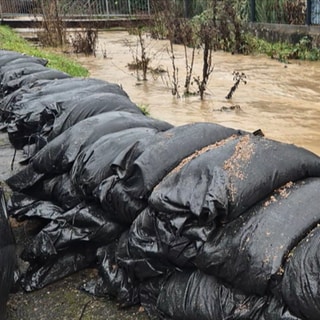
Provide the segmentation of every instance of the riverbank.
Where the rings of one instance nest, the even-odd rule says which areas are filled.
[[[31,44],[23,38],[12,29],[6,26],[0,26],[0,48],[4,50],[8,50],[15,51],[26,54],[46,59],[48,60],[48,67],[62,71],[67,73],[75,77],[84,77],[89,75],[88,70],[78,63],[73,59],[71,59],[64,55],[59,53],[53,52],[50,49],[40,48]]]

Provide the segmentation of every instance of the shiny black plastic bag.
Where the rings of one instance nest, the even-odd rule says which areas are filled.
[[[52,175],[38,174],[30,164],[5,181],[10,187],[10,188],[16,192],[21,192],[27,195],[35,198],[39,200],[46,200],[51,201],[56,204],[67,210],[72,208],[83,200],[83,196],[78,191],[73,184],[68,173]]]
[[[20,283],[23,289],[28,292],[45,287],[45,286],[83,269],[93,266],[96,260],[96,248],[93,246],[88,246],[82,245],[81,247],[75,248],[71,251],[65,252],[56,256],[52,259],[48,259],[45,263],[41,262],[30,265],[26,272],[21,275]]]
[[[9,296],[9,294],[14,282],[14,271],[16,267],[15,240],[8,220],[8,216],[6,202],[3,189],[0,187],[0,312],[1,318],[6,318],[6,306]]]
[[[193,262],[198,252],[197,242],[186,237],[164,220],[155,212],[147,208],[138,215],[138,216],[133,222],[127,234],[126,238],[122,238],[119,244],[117,255],[118,263],[123,267],[128,270],[140,281],[168,274],[176,269],[187,269],[193,267]]]
[[[59,104],[59,108],[63,111],[55,120],[52,129],[49,134],[47,140],[51,140],[75,124],[82,120],[101,113],[113,111],[124,111],[132,113],[142,114],[141,110],[126,96],[114,93],[102,92],[104,93],[93,93],[79,100],[73,101],[67,101]]]
[[[48,221],[58,219],[65,211],[65,210],[49,201],[40,200],[30,197],[30,198],[25,195],[22,195],[27,199],[24,201],[20,201],[15,197],[17,200],[10,200],[13,202],[15,201],[15,206],[11,206],[10,215],[18,221],[23,221],[27,219],[36,219],[34,218],[45,220],[44,225],[48,223]],[[17,206],[21,203],[21,207]]]
[[[39,199],[51,201],[59,206],[65,210],[71,209],[84,200],[84,198],[77,190],[71,180],[68,172],[64,174],[55,176],[51,178],[41,181],[37,183],[29,190],[25,190],[25,192],[31,195],[35,196]]]
[[[286,256],[299,242],[320,220],[320,208],[317,200],[320,196],[320,178],[310,178],[296,183],[291,182],[276,191],[270,196],[244,213],[237,219],[215,230],[205,243],[201,252],[197,257],[195,265],[204,272],[215,275],[236,288],[240,289],[249,294],[266,294],[280,281],[283,273],[283,263]],[[292,273],[292,282],[297,281]]]
[[[319,249],[320,243],[320,230],[319,225],[309,233],[289,254],[285,265],[283,278],[281,284],[281,290],[282,296],[292,313],[304,319],[316,320],[320,319],[320,305],[319,288],[320,284],[319,280],[320,264],[320,253]],[[319,200],[314,197],[313,201]]]
[[[1,86],[5,85],[5,84],[11,80],[13,80],[19,78],[24,75],[28,75],[33,73],[38,72],[49,69],[43,65],[38,63],[34,63],[26,62],[27,63],[19,64],[9,64],[4,66],[0,68],[0,76]]]
[[[157,307],[159,311],[166,319],[183,320],[192,320],[196,319],[201,320],[223,320],[227,319],[240,320],[295,320],[299,319],[289,313],[285,305],[271,297],[262,297],[251,295],[250,296],[243,294],[240,290],[235,290],[225,285],[214,277],[200,272],[201,271],[197,270],[192,272],[177,272],[171,276],[163,286],[160,292],[157,302]]]
[[[147,199],[154,186],[161,181],[163,177],[179,163],[183,159],[201,148],[231,136],[241,134],[239,131],[211,123],[195,123],[173,128],[157,134],[149,139],[141,140],[130,149],[120,154],[114,162],[114,167],[116,170],[116,175],[108,180],[103,181],[97,190],[96,194],[104,208],[117,219],[125,223],[131,223],[134,219],[147,205]]]
[[[62,79],[71,78],[71,76],[61,71],[56,70],[47,68],[43,68],[43,70],[39,69],[39,71],[27,74],[26,73],[24,69],[23,72],[19,77],[14,77],[10,74],[10,79],[5,79],[5,77],[9,75],[5,74],[4,76],[2,88],[6,95],[9,94],[14,91],[17,90],[23,86],[29,85],[33,83],[38,80],[49,80]]]
[[[254,204],[268,196],[276,189],[291,181],[295,181],[309,177],[320,177],[320,157],[307,150],[299,147],[252,135],[242,135],[244,136],[233,137],[217,143],[201,150],[183,161],[164,178],[154,189],[149,199],[149,204],[156,209],[171,214],[182,212],[190,212],[203,221],[211,221],[217,218],[220,222],[225,223],[234,219],[250,208]]]
[[[120,267],[117,263],[117,241],[107,246],[101,247],[97,250],[97,263],[99,274],[99,278],[96,280],[86,284],[83,289],[88,292],[95,295],[111,297],[116,300],[116,301],[120,307],[127,307],[135,305],[140,302],[139,295],[139,284],[131,275],[130,271]],[[120,238],[126,237],[126,232],[124,232]]]
[[[158,120],[142,115],[119,111],[114,112],[108,112],[91,117],[81,121],[74,125],[51,141],[34,156],[32,160],[32,164],[35,171],[39,173],[56,174],[61,174],[70,170],[74,161],[78,155],[85,147],[90,145],[103,136],[107,134],[112,133],[131,128],[143,127],[146,128],[152,128],[161,131],[169,130],[173,126],[166,122]]]
[[[139,127],[119,131],[119,132],[112,133],[105,135],[83,150],[76,159],[72,167],[71,174],[71,178],[74,185],[80,191],[82,195],[88,198],[92,198],[93,196],[92,192],[103,180],[114,174],[114,169],[112,165],[115,158],[124,150],[129,148],[142,138],[154,135],[158,132],[156,129]]]
[[[66,212],[60,212],[56,210],[52,211],[52,216],[48,215],[48,211],[46,211],[45,216],[39,216],[40,218],[51,219],[48,223],[32,240],[24,249],[21,256],[25,260],[31,262],[31,261],[44,262],[51,259],[65,251],[72,251],[76,248],[80,248],[89,244],[93,245],[97,247],[104,246],[112,242],[120,236],[124,229],[124,227],[107,219],[99,206],[82,202],[72,209]],[[25,216],[31,217],[31,213],[26,213]],[[38,211],[33,213],[33,217],[40,212]]]
[[[34,58],[24,54],[9,50],[0,50],[0,68],[12,62],[16,63],[15,60],[23,58],[23,59],[27,58]],[[44,59],[41,60],[45,61],[43,63],[44,66],[49,61],[47,61]],[[33,59],[40,59],[42,58],[35,58]]]
[[[57,102],[67,101],[71,99],[77,100],[94,92],[111,92],[127,96],[125,92],[117,85],[100,80],[93,79],[89,79],[67,78],[69,79],[47,80],[38,80],[29,87],[23,87],[19,90],[15,91],[0,102],[1,108],[2,127],[6,126],[10,142],[12,143],[15,148],[21,148],[26,144],[32,142],[32,136],[41,132],[43,126],[52,124],[54,120],[61,112],[58,106]]]

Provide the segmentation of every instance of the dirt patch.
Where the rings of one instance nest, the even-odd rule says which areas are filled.
[[[194,159],[198,157],[202,154],[209,151],[217,148],[225,144],[229,141],[236,139],[239,136],[235,135],[233,135],[223,140],[221,140],[213,144],[206,146],[201,149],[194,152],[194,153],[187,157],[182,160],[168,175],[168,176],[177,172],[181,170],[183,167]]]
[[[19,292],[11,295],[8,305],[9,313],[8,320],[28,320],[32,319],[43,320],[78,320],[76,319],[87,320],[91,319],[100,320],[115,320],[124,319],[147,320],[148,318],[144,312],[140,312],[139,306],[133,308],[120,310],[115,302],[106,298],[99,298],[91,296],[79,290],[79,287],[84,283],[95,276],[96,271],[92,269],[87,269],[48,286],[43,289],[30,293]]]
[[[237,190],[235,186],[234,180],[243,180],[246,178],[242,170],[244,167],[250,160],[254,152],[254,146],[250,140],[250,135],[246,135],[241,137],[239,141],[235,147],[235,151],[229,159],[224,162],[224,170],[228,171],[229,179],[229,187],[230,195],[233,202],[237,193]]]

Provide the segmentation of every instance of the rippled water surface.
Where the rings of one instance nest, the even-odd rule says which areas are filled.
[[[320,62],[293,62],[286,64],[261,56],[251,56],[233,55],[222,52],[216,52],[213,57],[214,69],[211,75],[205,100],[201,102],[198,96],[183,98],[172,97],[170,83],[172,76],[172,64],[168,51],[168,42],[164,40],[154,40],[148,37],[145,40],[146,51],[151,60],[150,65],[153,69],[160,68],[168,72],[156,75],[149,72],[147,81],[140,81],[135,71],[130,71],[127,64],[132,63],[138,49],[137,37],[124,31],[100,32],[96,57],[77,56],[77,60],[89,69],[91,77],[99,78],[121,84],[133,101],[139,105],[147,106],[151,116],[167,121],[175,125],[201,121],[215,122],[227,126],[252,131],[260,128],[267,137],[289,143],[293,143],[306,148],[320,155],[320,86]],[[183,93],[185,74],[185,62],[184,47],[177,45],[175,49],[176,64],[179,71],[180,92]],[[231,100],[224,99],[233,84],[233,71],[244,72],[247,78],[247,85],[240,84]],[[200,50],[195,57],[194,76],[201,76],[202,56]],[[222,107],[236,106],[241,107],[227,111],[220,111]]]

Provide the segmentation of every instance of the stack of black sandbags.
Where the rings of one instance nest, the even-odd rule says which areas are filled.
[[[6,202],[4,191],[2,187],[0,189],[0,314],[2,319],[6,319],[6,306],[10,291],[14,284],[14,272],[17,266],[16,261],[16,257],[15,242],[14,238],[8,219],[7,207]]]
[[[36,81],[17,88],[5,97],[0,104],[0,116],[15,148],[36,146],[28,155],[27,164],[23,169],[6,180],[13,191],[8,208],[12,217],[18,220],[36,219],[42,222],[41,228],[22,252],[21,257],[30,264],[21,277],[20,284],[27,291],[35,290],[83,268],[94,266],[100,271],[98,279],[88,282],[83,289],[93,294],[113,296],[122,307],[140,304],[144,306],[151,318],[168,319],[234,319],[290,320],[320,318],[320,299],[318,293],[320,266],[318,256],[320,209],[318,204],[320,193],[320,157],[302,148],[268,139],[263,136],[210,123],[196,123],[175,127],[165,122],[143,115],[120,87],[98,79],[65,79]]]

